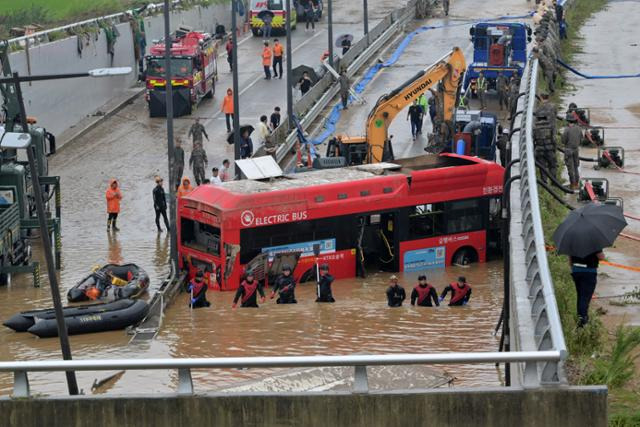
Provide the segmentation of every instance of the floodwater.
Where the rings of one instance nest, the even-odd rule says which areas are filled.
[[[610,186],[610,196],[623,198],[625,213],[640,218],[640,195],[638,191],[640,184],[640,151],[637,145],[637,138],[640,127],[640,105],[638,101],[639,92],[637,84],[638,79],[599,79],[587,80],[569,74],[569,82],[574,90],[565,99],[565,104],[575,102],[578,106],[589,108],[591,113],[591,125],[605,127],[605,146],[625,148],[625,170],[633,173],[622,173],[612,168],[594,170],[593,163],[581,162],[581,176],[608,179]],[[636,37],[640,14],[640,2],[623,0],[608,3],[607,8],[593,16],[584,26],[581,32],[582,51],[575,56],[575,67],[586,74],[603,75],[636,74],[640,60],[640,49]],[[610,322],[640,325],[640,312],[636,305],[615,306],[608,303],[615,298],[638,288],[638,272],[618,267],[602,265],[600,269],[596,298],[604,298],[598,302],[609,314]],[[638,253],[640,242],[619,237],[613,248],[605,249],[605,253],[609,261],[636,269],[640,267]],[[640,237],[640,221],[627,217],[628,225],[623,232]],[[581,148],[581,156],[596,158],[596,150]],[[610,52],[603,58],[603,50]],[[608,31],[596,31],[605,27]],[[619,19],[625,15],[630,19]]]
[[[70,337],[73,354],[77,359],[115,358],[258,356],[493,351],[498,349],[498,338],[492,335],[502,306],[502,263],[493,263],[429,271],[429,281],[440,290],[459,275],[465,275],[473,288],[472,301],[465,307],[414,308],[408,305],[395,309],[387,308],[384,294],[388,277],[386,273],[371,274],[367,279],[342,280],[333,284],[337,304],[315,305],[313,285],[300,285],[296,306],[279,306],[270,300],[259,309],[231,309],[232,293],[210,293],[211,308],[189,310],[186,295],[180,295],[167,312],[163,327],[156,340],[129,346],[129,336],[120,331]],[[62,296],[96,264],[111,262],[136,262],[151,275],[151,295],[167,273],[168,241],[165,234],[156,235],[151,196],[155,174],[166,176],[165,128],[162,120],[148,118],[142,98],[137,99],[72,145],[63,147],[51,160],[52,172],[61,176],[63,212],[62,229],[62,269],[59,274]],[[372,388],[426,386],[447,384],[484,386],[501,384],[501,372],[491,364],[445,366],[372,369]],[[257,115],[269,113],[276,98],[284,105],[283,81],[264,82],[258,62],[261,40],[251,38],[240,46],[242,101],[242,120],[257,121]],[[58,339],[42,339],[0,328],[0,360],[60,359]],[[0,318],[5,319],[19,311],[52,306],[45,274],[40,289],[32,288],[29,276],[16,276],[11,285],[0,290]],[[251,387],[256,382],[284,376],[284,370],[252,370],[194,371],[195,386],[198,391]],[[129,371],[100,390],[133,393],[176,390],[177,372],[155,371]],[[223,141],[224,125],[217,112],[223,91],[218,91],[213,101],[204,101],[197,113],[204,121],[211,140],[205,144],[211,166],[232,155],[230,147]],[[120,233],[107,234],[104,193],[110,177],[119,177],[124,197],[118,225]],[[314,63],[325,48],[326,32],[322,23],[316,33],[306,34],[298,28],[294,40],[305,63]],[[455,31],[432,32],[423,39],[437,42],[436,58],[455,45],[468,45],[468,29],[459,26]],[[33,392],[49,394],[65,393],[64,374],[34,373],[29,375]],[[298,386],[309,389],[329,386],[316,379],[328,373],[319,370],[285,371],[297,377]],[[530,7],[518,0],[503,0],[490,11],[483,9],[483,14],[499,16],[506,10],[516,15]],[[474,1],[461,0],[452,6],[452,20],[472,18]],[[393,72],[414,73],[425,66],[420,50],[407,54],[415,58]],[[88,394],[94,380],[108,377],[108,372],[77,373],[80,387]],[[10,394],[12,383],[10,375],[0,375],[0,394]],[[377,8],[370,4],[378,17],[398,4],[380,0]],[[409,295],[418,273],[399,275]],[[176,135],[186,136],[191,120],[177,119]],[[337,3],[335,16],[354,16],[345,12],[348,2]],[[229,74],[222,74],[218,88],[229,86]],[[292,384],[282,381],[279,389],[293,389]],[[343,22],[345,29],[353,27],[352,22]],[[390,88],[405,78],[399,76]],[[190,142],[184,149],[189,156]],[[442,22],[439,18],[424,23]]]

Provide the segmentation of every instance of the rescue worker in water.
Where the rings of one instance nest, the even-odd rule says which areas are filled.
[[[238,300],[241,300],[241,307],[249,307],[258,308],[257,299],[257,294],[260,293],[260,302],[264,303],[265,299],[265,295],[261,285],[256,281],[252,271],[247,271],[244,279],[238,288],[234,298],[232,308],[236,309]]]
[[[411,305],[416,305],[423,307],[432,307],[432,301],[435,306],[439,306],[438,294],[435,288],[427,282],[427,279],[425,275],[420,275],[418,278],[418,285],[414,287],[414,288],[411,294]]]
[[[461,275],[456,283],[452,283],[446,287],[443,291],[440,296],[439,302],[443,302],[447,294],[447,293],[451,291],[452,295],[448,305],[451,306],[461,306],[467,304],[471,296],[471,288],[466,282],[466,278]]]
[[[334,303],[335,301],[332,295],[331,285],[334,280],[333,276],[329,274],[329,268],[328,264],[321,264],[319,270],[320,278],[317,285],[317,297],[316,302],[327,303]]]
[[[406,298],[406,294],[404,288],[399,285],[397,276],[393,275],[390,278],[390,286],[387,288],[386,293],[387,298],[389,307],[401,307],[403,302]]]
[[[295,280],[292,275],[292,270],[290,266],[285,263],[282,268],[282,274],[277,278],[269,299],[274,299],[276,293],[280,294],[278,295],[277,304],[293,304],[297,303],[294,292],[296,284]]]
[[[203,273],[200,269],[196,274],[193,280],[188,284],[188,289],[191,294],[190,302],[189,304],[190,308],[194,308],[209,307],[210,305],[206,298],[206,294],[208,287],[204,281],[204,277]]]

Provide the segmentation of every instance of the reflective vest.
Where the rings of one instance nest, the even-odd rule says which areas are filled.
[[[458,302],[464,298],[468,293],[470,289],[469,285],[465,283],[462,288],[459,287],[457,282],[455,282],[450,284],[451,287],[453,291],[453,295],[450,301],[450,305]]]
[[[417,292],[418,293],[418,297],[417,302],[420,306],[429,295],[431,290],[433,287],[429,284],[427,284],[424,288],[419,285],[414,288]]]
[[[276,57],[282,57],[283,55],[283,47],[282,45],[278,43],[273,46],[273,55]]]

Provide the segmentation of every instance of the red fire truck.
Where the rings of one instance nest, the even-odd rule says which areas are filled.
[[[171,51],[173,102],[174,116],[190,115],[202,98],[206,97],[210,98],[214,95],[217,76],[217,42],[210,34],[186,29],[179,29],[172,36],[173,41]],[[166,88],[165,73],[165,45],[163,41],[153,45],[150,49],[150,55],[146,56],[146,76],[147,98],[151,117],[166,117],[166,104],[165,92]]]
[[[178,230],[180,267],[194,274],[197,269],[204,271],[214,288],[232,290],[237,288],[245,270],[251,268],[258,279],[270,283],[285,262],[293,266],[296,280],[314,280],[316,263],[327,263],[336,279],[364,275],[367,269],[409,272],[444,267],[453,263],[484,262],[489,257],[500,252],[500,200],[504,168],[484,159],[448,154],[397,160],[392,164],[384,163],[300,173],[267,182],[243,180],[225,183],[221,186],[203,185],[178,201]]]

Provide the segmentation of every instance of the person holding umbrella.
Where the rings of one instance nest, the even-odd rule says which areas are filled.
[[[342,55],[344,56],[348,51],[351,47],[353,38],[353,35],[349,34],[343,34],[336,39],[336,47],[342,48]]]
[[[576,288],[577,298],[578,327],[582,327],[588,323],[588,313],[589,305],[597,284],[597,272],[599,261],[604,259],[602,248],[612,246],[618,235],[627,224],[621,208],[617,206],[591,203],[571,212],[555,231],[553,237],[558,253],[568,255],[571,268],[571,274]]]

